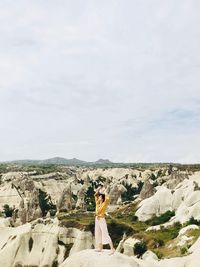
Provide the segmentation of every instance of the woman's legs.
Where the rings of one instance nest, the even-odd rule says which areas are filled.
[[[99,222],[100,220],[99,221],[96,217],[95,220],[95,247],[96,251],[101,251],[103,247],[102,242],[102,234]]]
[[[115,251],[112,240],[111,241],[109,244],[111,251],[109,254],[110,255],[114,253]]]
[[[109,244],[111,251],[110,255],[111,254],[113,254],[115,250],[113,246],[113,245],[112,241],[108,232],[107,226],[105,218],[101,218],[99,221],[99,226],[101,230],[102,236],[102,244]]]

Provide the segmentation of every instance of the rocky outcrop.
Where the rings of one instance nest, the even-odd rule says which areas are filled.
[[[92,250],[88,249],[75,254],[70,257],[64,261],[64,263],[59,267],[94,267],[92,266],[99,267],[103,267],[101,266],[108,267],[139,267],[139,265],[134,259],[124,255],[117,252],[113,255],[109,256],[109,250],[104,250],[101,252],[95,252],[95,250]]]
[[[72,193],[71,184],[68,184],[64,189],[58,201],[57,206],[58,211],[63,210],[61,209],[70,210],[72,209]]]
[[[139,220],[144,221],[149,219],[154,215],[158,216],[169,210],[175,210],[175,215],[171,222],[175,222],[178,221],[182,223],[188,222],[190,218],[193,217],[198,220],[200,220],[200,216],[199,212],[200,206],[200,190],[198,190],[197,184],[198,183],[187,179],[182,182],[173,190],[168,189],[165,185],[157,188],[157,191],[152,197],[142,200],[139,205],[139,209],[136,212],[136,216],[138,216]]]
[[[67,228],[59,227],[57,220],[46,219],[46,220],[39,219],[31,223],[27,223],[21,226],[13,228],[14,227],[0,227],[0,266],[12,267],[23,266],[36,266],[40,267],[47,266],[58,266],[70,255],[84,249],[91,248],[93,245],[93,235],[89,232],[81,231],[75,228]]]
[[[86,185],[85,183],[80,189],[78,192],[77,197],[76,209],[77,208],[78,208],[82,210],[86,210],[85,195],[87,191],[88,187],[87,183]]]
[[[153,216],[155,215],[158,216],[169,210],[172,210],[172,195],[171,190],[168,189],[164,186],[160,186],[157,191],[152,197],[142,200],[138,206],[140,208],[136,211],[135,215],[142,221],[145,221],[149,219]]]
[[[145,181],[144,184],[140,193],[140,197],[142,200],[150,197],[153,195],[154,195],[154,194],[156,191],[152,183],[152,182],[149,181],[149,179]]]
[[[134,254],[134,249],[133,251],[134,246],[137,242],[141,242],[140,241],[139,239],[135,239],[135,238],[130,237],[126,239],[125,238],[121,240],[116,250],[118,252],[120,252],[124,254],[125,255],[129,256],[133,256]]]
[[[166,180],[166,184],[165,185],[170,189],[175,189],[177,185],[184,181],[184,180],[189,178],[188,173],[186,172],[181,172],[178,170],[174,170],[170,175],[164,178],[161,178],[165,180]]]
[[[113,205],[121,204],[122,202],[121,195],[128,190],[121,184],[114,184],[110,189],[109,196],[110,200],[110,204]]]
[[[187,256],[161,260],[158,261],[158,259],[156,255],[150,251],[147,251],[142,257],[142,259],[139,259],[133,256],[129,257],[120,253],[116,252],[114,255],[110,256],[108,255],[109,251],[104,249],[102,252],[95,252],[94,250],[88,249],[74,254],[68,258],[62,263],[60,267],[103,267],[101,266],[108,267],[169,267],[173,266],[182,267],[199,267],[200,251],[200,237],[194,244],[194,245],[190,247],[189,252],[190,254]]]

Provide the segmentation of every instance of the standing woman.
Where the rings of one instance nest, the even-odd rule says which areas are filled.
[[[112,241],[108,232],[105,216],[106,209],[109,203],[109,197],[106,191],[105,192],[105,188],[98,187],[94,195],[96,204],[95,221],[95,245],[96,251],[102,251],[104,243],[105,244],[109,244],[110,246],[111,252],[108,254],[111,255],[114,253],[115,249],[114,249]],[[101,188],[101,192],[100,190]]]

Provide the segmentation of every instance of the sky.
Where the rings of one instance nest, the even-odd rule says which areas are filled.
[[[68,158],[78,158],[83,160],[94,161],[100,158],[109,159],[115,162],[163,162],[200,163],[200,15],[200,0],[100,0],[30,0],[6,1],[0,0],[0,161],[23,159],[44,159],[58,156]]]

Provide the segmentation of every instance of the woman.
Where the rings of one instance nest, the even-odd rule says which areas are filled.
[[[104,243],[105,244],[109,244],[110,246],[111,252],[108,254],[111,255],[114,253],[115,249],[114,249],[112,241],[109,235],[105,218],[105,212],[107,207],[109,203],[109,197],[105,190],[105,188],[98,187],[94,195],[95,197],[96,206],[95,219],[95,243],[96,251],[100,252],[101,251],[102,251]],[[101,192],[100,190],[101,188]]]

